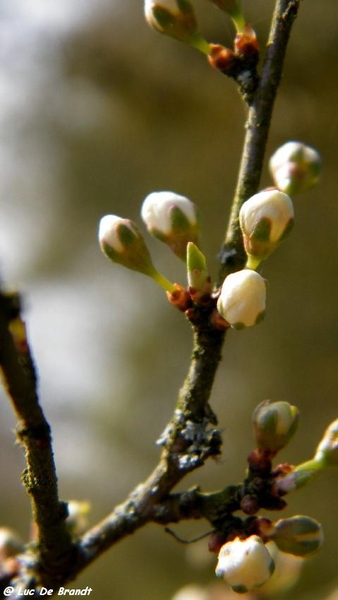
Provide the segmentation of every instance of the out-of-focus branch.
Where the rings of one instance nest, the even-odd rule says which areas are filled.
[[[21,478],[27,491],[31,498],[33,520],[36,533],[38,554],[41,564],[42,579],[50,584],[57,578],[61,567],[65,568],[72,552],[72,542],[65,526],[67,511],[66,505],[59,500],[56,474],[53,456],[50,427],[45,417],[38,398],[36,373],[26,337],[24,324],[20,316],[19,300],[17,295],[9,296],[0,291],[0,362],[5,388],[9,396],[18,419],[16,430],[17,437],[25,450],[26,468]]]

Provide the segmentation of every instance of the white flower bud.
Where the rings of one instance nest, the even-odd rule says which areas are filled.
[[[147,227],[150,233],[168,245],[174,253],[183,260],[186,260],[186,248],[189,241],[198,244],[198,235],[199,229],[196,205],[186,197],[167,191],[150,193],[144,200],[141,211],[141,216]]]
[[[135,224],[131,220],[122,218],[115,215],[107,215],[101,219],[99,227],[99,241],[102,251],[111,261],[122,265],[129,269],[142,273],[150,277],[165,290],[172,293],[176,287],[155,269],[149,252],[142,235]]]
[[[154,269],[149,252],[142,236],[135,224],[131,220],[122,218],[115,215],[106,215],[101,219],[99,227],[99,240],[102,251],[109,259],[122,265],[130,269],[152,276]]]
[[[271,157],[269,163],[269,167],[276,186],[282,191],[292,195],[306,190],[314,186],[319,180],[321,169],[321,159],[319,153],[313,148],[300,142],[294,141],[290,141],[281,146]]]
[[[217,308],[222,317],[234,328],[238,329],[255,325],[264,317],[266,301],[266,281],[255,271],[248,269],[247,268],[227,276],[222,286],[221,292],[217,304]]]
[[[257,406],[253,414],[253,423],[256,442],[258,447],[273,452],[277,452],[283,448],[290,440],[293,436],[298,426],[299,418],[299,412],[297,408],[284,401],[271,402],[268,400],[261,403]]]
[[[233,590],[239,593],[244,593],[259,587],[269,580],[275,568],[274,562],[268,550],[260,537],[254,535],[244,540],[238,538],[223,545],[220,551],[216,571],[217,577],[223,577]]]
[[[203,52],[208,55],[210,49],[208,44],[202,37],[199,31],[198,25],[192,4],[189,0],[145,0],[144,9],[145,16],[149,25],[161,33],[168,35],[183,42],[187,43]]]
[[[267,258],[290,232],[294,222],[294,211],[291,199],[284,193],[273,188],[264,190],[256,194],[249,199],[242,205],[239,216],[245,250],[249,257],[252,257],[259,262]]]

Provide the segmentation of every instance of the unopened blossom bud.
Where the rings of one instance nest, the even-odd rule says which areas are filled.
[[[288,553],[297,556],[309,556],[317,552],[323,544],[323,533],[321,524],[316,520],[306,516],[298,515],[293,517],[279,520],[275,524],[275,528],[271,538],[282,552]]]
[[[242,12],[240,0],[209,0],[214,4],[227,13],[232,19],[238,32],[241,31],[245,25],[245,20]]]
[[[168,35],[180,41],[187,43],[206,54],[209,52],[209,45],[205,39],[201,36],[192,4],[189,0],[145,0],[144,9],[146,19],[149,25],[161,33]]]
[[[333,422],[332,422],[326,430],[323,438],[317,448],[315,456],[315,460],[320,461],[324,467],[338,466],[338,418]]]
[[[322,163],[319,153],[313,148],[303,143],[296,141],[290,141],[281,146],[272,156],[269,162],[270,171],[277,187],[282,191],[288,194],[293,195],[299,193],[316,185],[320,176]]]
[[[256,194],[249,199],[242,205],[239,216],[245,250],[249,258],[248,266],[254,268],[263,260],[267,258],[291,231],[294,221],[294,211],[291,199],[284,193],[271,187]]]
[[[271,402],[267,400],[258,405],[253,414],[253,419],[254,433],[257,447],[275,453],[284,448],[293,436],[298,426],[299,418],[299,412],[297,408],[284,401]]]
[[[185,261],[186,259],[187,245],[189,241],[198,244],[199,230],[197,211],[195,204],[185,197],[169,191],[162,191],[160,192],[154,192],[147,196],[143,203],[141,211],[141,216],[151,234],[167,244],[178,257]]]
[[[155,268],[152,262],[149,251],[141,234],[137,227],[131,220],[122,218],[115,215],[106,215],[101,219],[99,227],[99,241],[102,251],[111,261],[122,265],[129,269],[145,274],[153,279],[167,291],[171,292],[174,288],[173,284],[161,275]]]
[[[207,269],[206,260],[204,255],[194,243],[188,241],[187,250],[187,270],[189,290],[192,299],[197,302],[204,297],[210,294],[212,290],[210,277]]]
[[[261,321],[265,314],[266,296],[266,281],[256,272],[249,269],[245,269],[228,275],[224,281],[217,304],[217,308],[222,317],[235,329],[240,329],[246,327],[252,326]]]
[[[218,562],[216,569],[216,575],[223,578],[235,592],[242,593],[252,590],[264,584],[271,576],[275,567],[274,562],[269,552],[261,538],[253,534],[249,538],[242,540],[238,538],[223,545],[219,553]]]

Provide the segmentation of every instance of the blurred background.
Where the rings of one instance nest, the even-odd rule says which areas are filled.
[[[189,362],[192,335],[188,324],[166,301],[163,292],[143,276],[107,262],[96,242],[99,217],[111,212],[140,223],[139,210],[145,195],[156,190],[172,190],[197,202],[203,219],[202,247],[213,275],[217,274],[217,258],[234,189],[243,138],[245,112],[233,82],[209,67],[204,57],[180,43],[155,33],[144,21],[142,0],[2,0],[0,7],[0,241],[1,279],[22,291],[30,339],[39,370],[41,399],[53,431],[61,498],[86,500],[91,503],[90,524],[105,516],[155,465],[159,455],[155,443],[170,417]],[[317,148],[324,158],[322,184],[295,199],[296,225],[291,236],[265,264],[262,273],[270,281],[266,321],[251,330],[229,333],[211,402],[225,434],[223,459],[194,473],[179,489],[198,484],[209,490],[240,481],[252,446],[251,419],[253,408],[264,399],[285,400],[300,407],[302,418],[299,433],[280,458],[295,464],[311,457],[325,427],[337,416],[338,372],[338,215],[337,190],[338,90],[338,3],[334,0],[302,3],[291,40],[269,140],[269,154],[288,139],[299,139]],[[195,545],[180,545],[157,526],[150,526],[114,548],[82,574],[75,586],[92,586],[92,600],[171,600],[178,589],[192,582],[203,586],[214,581],[215,556],[207,554],[207,540]],[[313,485],[291,496],[285,516],[304,513],[322,522],[326,540],[322,551],[308,562],[293,592],[280,592],[278,599],[318,600],[330,596],[337,585],[337,511],[338,473],[325,473]],[[1,395],[1,524],[12,526],[27,540],[29,532],[29,502],[19,480],[24,457],[14,438],[15,420],[5,395]],[[229,20],[205,0],[194,2],[202,30],[208,40],[230,46],[234,31]],[[262,47],[266,41],[274,0],[244,1],[245,15],[257,32]],[[185,284],[185,267],[160,243],[146,237],[157,267],[170,279]],[[175,528],[179,535],[190,539],[208,530],[208,523],[186,523]],[[272,183],[266,169],[261,186]]]

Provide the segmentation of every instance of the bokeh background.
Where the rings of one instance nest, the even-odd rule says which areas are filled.
[[[142,0],[1,0],[0,9],[0,250],[2,279],[22,290],[31,341],[40,374],[41,398],[53,431],[61,497],[91,502],[90,523],[105,516],[155,465],[159,454],[155,443],[169,418],[189,362],[192,333],[180,314],[167,304],[162,291],[144,277],[109,263],[101,254],[97,242],[98,220],[108,212],[140,222],[139,211],[143,198],[154,190],[173,190],[196,201],[203,216],[203,246],[213,276],[217,273],[217,256],[227,221],[243,140],[244,109],[232,82],[210,68],[202,55],[151,30],[144,21]],[[310,457],[327,424],[337,417],[338,369],[338,214],[337,191],[338,87],[338,3],[334,0],[302,3],[291,41],[269,141],[269,154],[288,139],[300,139],[320,149],[325,164],[320,187],[295,199],[296,225],[290,239],[264,264],[263,273],[270,283],[267,318],[257,329],[229,333],[211,402],[224,431],[224,459],[193,474],[181,487],[199,483],[205,490],[240,481],[252,445],[251,412],[262,399],[285,399],[301,408],[302,420],[298,435],[280,458],[296,464]],[[156,526],[150,526],[111,550],[80,577],[76,585],[93,587],[92,600],[171,600],[177,589],[190,582],[206,585],[214,579],[215,558],[207,553],[205,541],[197,545],[180,545]],[[326,542],[322,551],[308,562],[295,589],[278,599],[322,600],[337,586],[338,473],[324,473],[315,484],[291,496],[287,515],[306,513],[324,524]],[[1,524],[11,525],[26,539],[29,533],[29,503],[19,480],[24,458],[14,439],[15,420],[5,396],[1,395]],[[196,0],[196,11],[207,39],[230,46],[233,30],[227,18],[205,0]],[[247,18],[256,29],[262,46],[266,41],[274,0],[243,1]],[[148,239],[157,267],[174,281],[185,283],[184,267],[161,243]],[[178,525],[176,532],[189,539],[208,529],[206,522]],[[261,186],[271,184],[266,169]]]

